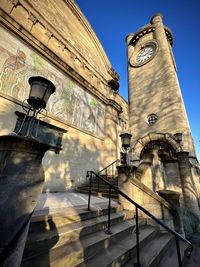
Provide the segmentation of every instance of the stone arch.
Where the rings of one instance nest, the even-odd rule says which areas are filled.
[[[182,146],[176,141],[174,136],[172,134],[164,133],[150,133],[145,136],[137,140],[133,147],[131,148],[131,152],[132,152],[137,155],[139,157],[143,148],[151,141],[164,141],[170,144],[174,149],[177,152],[183,151]]]

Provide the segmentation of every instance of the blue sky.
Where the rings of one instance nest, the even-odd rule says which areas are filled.
[[[199,31],[200,25],[200,0],[76,0],[76,2],[90,23],[101,43],[114,69],[120,76],[120,94],[126,99],[128,98],[127,81],[127,74],[126,51],[125,38],[128,33],[135,32],[144,25],[149,23],[152,16],[158,12],[163,14],[163,18],[164,24],[170,28],[174,36],[174,40],[173,51],[178,71],[177,73],[184,101],[199,160],[200,160],[200,126],[199,122],[200,118],[200,35]]]

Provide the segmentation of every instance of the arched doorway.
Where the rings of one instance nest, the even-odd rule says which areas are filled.
[[[149,172],[146,170],[148,177],[145,177],[146,184],[151,187],[151,189],[155,192],[158,190],[167,189],[171,189],[175,185],[179,187],[180,183],[178,166],[177,161],[176,152],[174,148],[166,141],[155,140],[151,141],[144,146],[140,154],[140,159],[143,164],[148,163],[150,169]]]
[[[183,150],[179,144],[178,144],[173,136],[168,134],[162,134],[152,133],[138,140],[132,150],[133,153],[137,153],[140,163],[137,169],[136,177],[145,185],[155,192],[159,190],[168,189],[177,191],[181,191],[181,183],[178,163],[176,153]]]

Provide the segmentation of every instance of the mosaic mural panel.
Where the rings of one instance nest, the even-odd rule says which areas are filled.
[[[105,107],[99,100],[87,92],[79,85],[61,72],[11,34],[6,31],[2,28],[0,28],[0,91],[21,101],[23,101],[28,98],[29,88],[28,79],[32,76],[43,76],[52,81],[56,87],[56,91],[50,98],[47,107],[47,111],[51,113],[58,118],[90,132],[100,137],[104,137]]]

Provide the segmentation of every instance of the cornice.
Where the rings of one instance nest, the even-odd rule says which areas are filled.
[[[135,45],[141,37],[149,33],[154,32],[156,28],[155,25],[149,24],[146,25],[138,30],[136,33],[130,35],[130,36],[132,35],[132,37],[128,44],[129,45]],[[168,40],[172,47],[173,43],[173,35],[171,31],[168,27],[164,26],[166,36]],[[127,38],[129,36],[128,34]]]
[[[57,55],[47,48],[35,38],[28,32],[24,29],[22,30],[21,26],[15,21],[11,18],[8,19],[10,20],[5,20],[2,15],[1,17],[3,11],[0,8],[0,24],[11,31],[23,41],[35,50],[41,54],[47,59],[70,77],[72,78],[80,84],[86,89],[101,100],[106,106],[108,102],[108,98],[103,94],[99,91],[90,83],[82,76],[77,73],[73,68],[61,60]],[[107,86],[107,83],[105,83],[105,86]],[[4,15],[6,15],[5,12]]]
[[[27,44],[33,48],[54,64],[71,77],[80,83],[86,88],[99,98],[105,103],[107,104],[108,101],[106,96],[103,94],[98,90],[86,79],[82,76],[77,73],[75,69],[74,69],[66,63],[56,54],[43,44],[17,22],[12,18],[5,13],[1,8],[0,11],[0,21],[1,23],[5,28],[10,30],[23,41]],[[97,81],[99,78],[99,83],[102,83],[104,87],[107,87],[107,80],[102,81],[100,77],[96,75]],[[85,67],[90,75],[94,72],[85,65],[83,65],[83,70]],[[77,56],[73,53],[72,52],[71,57],[72,60],[76,60]],[[73,57],[74,54],[74,59]]]
[[[22,0],[20,0],[21,5],[27,9],[27,12],[31,13],[41,25],[43,25],[46,30],[46,34],[48,35],[49,33],[49,37],[55,37],[58,42],[60,43],[60,47],[63,49],[67,49],[72,53],[82,62],[83,62],[88,65],[88,66],[96,75],[101,76],[102,79],[104,79],[104,74],[96,70],[95,66],[88,61],[83,55],[76,47],[70,35],[66,36],[68,37],[66,38],[59,33],[58,29],[56,29],[60,26],[55,24],[53,25],[52,21],[53,21],[53,17],[51,22],[50,24],[48,20],[47,20],[39,9],[36,10],[33,6],[30,1]],[[69,3],[70,8],[73,7],[73,3],[70,2],[72,1],[62,0],[65,4]],[[78,20],[80,21],[79,17]],[[74,10],[73,8],[72,11]]]
[[[50,26],[46,20],[42,17],[38,17],[38,15],[34,8],[30,7],[28,1],[22,0],[16,0],[12,1],[12,5],[10,9],[6,12],[0,8],[0,22],[4,27],[12,32],[22,41],[23,41],[31,47],[36,51],[37,51],[62,71],[68,75],[80,84],[87,90],[97,97],[106,105],[110,105],[117,110],[121,110],[120,106],[115,100],[114,103],[110,101],[111,95],[110,97],[111,91],[107,83],[107,78],[101,75],[90,66],[87,62],[83,61],[78,57],[76,52],[71,44],[67,47],[63,41],[64,40],[59,39],[58,33],[56,33],[56,29]],[[58,38],[57,40],[58,48],[54,51],[48,47],[48,45],[40,40],[32,34],[31,30],[38,21],[44,29],[44,34],[46,35],[39,38],[45,37],[48,43],[51,38]],[[20,5],[24,8],[26,8],[27,16],[27,21],[20,23],[22,21],[17,21],[16,18],[7,13],[12,13],[13,9]],[[71,65],[64,61],[62,55],[64,52],[68,53],[70,57],[70,63],[74,62],[79,60],[81,72],[77,72],[75,68],[73,68],[73,64]],[[120,79],[115,71],[111,67],[108,71],[108,74],[116,80]],[[73,6],[76,6],[69,0],[65,2]],[[26,23],[29,24],[29,29],[26,28]],[[73,10],[77,11],[77,7]],[[82,13],[78,14],[82,17]],[[31,23],[27,23],[28,20]],[[56,53],[58,49],[59,53]]]
[[[71,36],[68,36],[67,39],[59,33],[57,28],[60,26],[56,25],[52,25],[52,23],[49,23],[42,13],[39,9],[36,10],[31,3],[31,1],[22,0],[18,0],[22,6],[26,8],[28,12],[32,14],[37,20],[39,22],[46,28],[47,32],[56,38],[63,48],[65,47],[75,54],[80,60],[80,61],[84,61],[92,70],[95,74],[101,76],[101,78],[105,80],[105,75],[102,71],[101,73],[101,68],[99,69],[93,64],[79,51],[75,45],[74,40],[72,40]],[[89,23],[84,16],[74,1],[68,0],[62,0],[70,9],[76,17],[78,21],[82,24],[84,28],[87,32],[94,44],[96,49],[103,60],[104,64],[107,74],[111,75],[112,78],[119,79],[119,77],[114,70],[111,65],[103,48],[101,44]]]
[[[71,10],[78,19],[82,24],[87,31],[91,37],[91,38],[94,42],[96,47],[103,59],[104,61],[106,67],[107,65],[108,72],[112,67],[107,57],[106,53],[105,53],[99,40],[93,30],[90,24],[87,19],[86,19],[81,11],[75,2],[76,1],[68,0],[63,0],[70,8]]]

